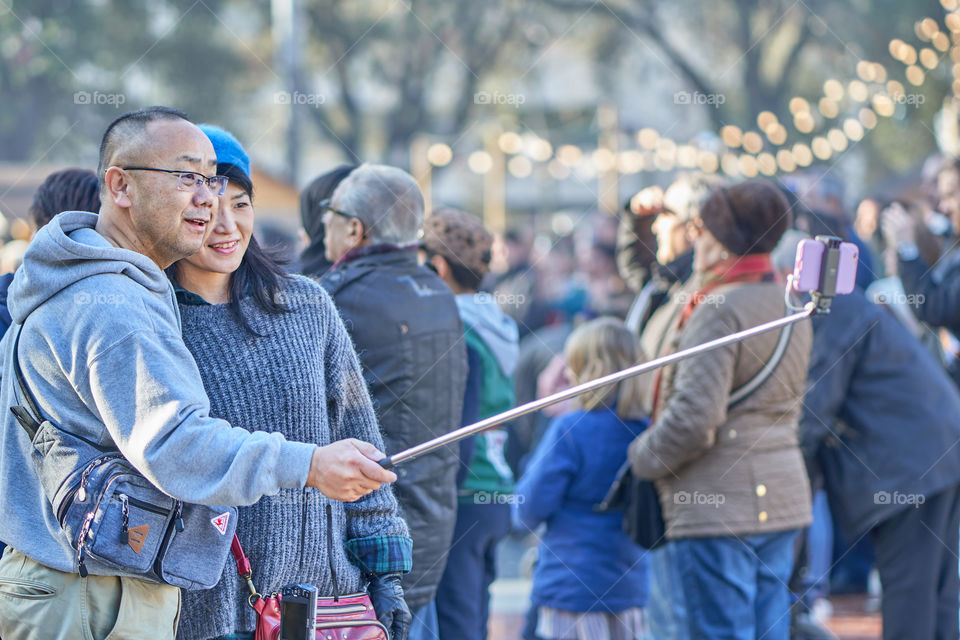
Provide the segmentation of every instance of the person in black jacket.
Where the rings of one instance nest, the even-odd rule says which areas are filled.
[[[337,186],[330,201],[323,201],[326,254],[333,266],[320,281],[333,298],[355,344],[376,409],[387,453],[396,453],[459,427],[467,376],[467,358],[463,327],[452,291],[436,273],[418,264],[416,244],[423,220],[423,197],[411,175],[392,167],[365,164],[355,169]],[[452,444],[398,466],[395,493],[414,542],[412,571],[402,577],[405,598],[414,616],[410,639],[436,638],[436,611],[433,601],[452,540],[457,511],[458,446]]]
[[[821,477],[840,528],[851,542],[870,534],[876,553],[876,562],[883,588],[883,635],[884,639],[957,638],[960,589],[957,555],[960,526],[960,394],[933,356],[894,316],[869,301],[860,290],[834,298],[829,314],[813,318],[814,340],[799,438],[812,480]],[[788,271],[796,248],[777,253],[787,257],[776,266]]]

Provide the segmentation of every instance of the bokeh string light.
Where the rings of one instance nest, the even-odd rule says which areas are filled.
[[[506,156],[507,173],[519,180],[535,174],[561,181],[575,176],[581,180],[593,179],[599,174],[614,171],[626,175],[649,171],[698,170],[708,173],[721,172],[731,177],[773,176],[792,172],[818,162],[829,162],[858,143],[884,118],[890,118],[921,95],[909,92],[924,85],[930,73],[944,64],[951,65],[953,98],[960,101],[960,0],[940,0],[946,12],[942,23],[926,16],[914,24],[915,45],[901,38],[891,38],[888,48],[892,60],[902,66],[902,76],[907,85],[892,77],[900,72],[879,62],[862,60],[855,65],[855,77],[844,81],[833,77],[824,82],[821,95],[812,100],[796,95],[787,102],[790,117],[783,123],[773,111],[761,111],[754,120],[757,129],[742,129],[735,125],[721,126],[716,143],[679,142],[649,126],[636,131],[635,142],[616,151],[602,146],[589,150],[573,144],[555,144],[531,131],[505,131],[496,139],[497,148]],[[473,173],[484,175],[491,171],[494,161],[488,150],[467,151],[467,166]],[[442,142],[427,147],[427,161],[438,168],[453,162],[456,152]]]

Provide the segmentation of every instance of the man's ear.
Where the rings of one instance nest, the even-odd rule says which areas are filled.
[[[366,237],[366,230],[363,222],[356,218],[351,218],[349,222],[349,230],[348,234],[352,241],[359,245]]]
[[[437,254],[434,254],[429,261],[434,267],[441,279],[446,280],[450,273],[450,268],[445,258]]]
[[[109,199],[113,201],[117,206],[124,208],[130,207],[132,203],[129,193],[132,186],[128,179],[128,175],[124,171],[117,167],[110,167],[105,174],[105,184]]]

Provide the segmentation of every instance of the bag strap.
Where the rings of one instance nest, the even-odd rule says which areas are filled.
[[[19,424],[25,429],[32,442],[43,419],[35,398],[27,385],[19,362],[18,347],[23,328],[23,323],[18,329],[13,348],[13,365],[15,375],[25,407],[19,405],[10,408]]]
[[[792,334],[793,325],[787,325],[781,332],[773,353],[768,361],[754,377],[731,393],[728,403],[728,410],[741,402],[762,385],[773,373],[781,361],[788,347],[790,338]]]
[[[252,580],[252,567],[248,558],[245,554],[237,534],[235,532],[231,545],[231,551],[236,562],[238,575],[245,580],[251,593],[248,599],[248,604],[254,608],[254,600],[263,597],[257,591]],[[328,559],[333,585],[335,602],[339,601],[340,593],[337,576],[333,561],[333,545],[332,508],[328,502],[326,509],[328,531],[327,535],[328,543]]]

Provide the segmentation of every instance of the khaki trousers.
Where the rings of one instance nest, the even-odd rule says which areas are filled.
[[[60,572],[37,563],[11,547],[7,547],[0,561],[0,636],[5,640],[72,640],[171,639],[175,638],[180,612],[180,590],[176,587],[154,583],[135,578],[91,575],[83,579],[77,574]]]

